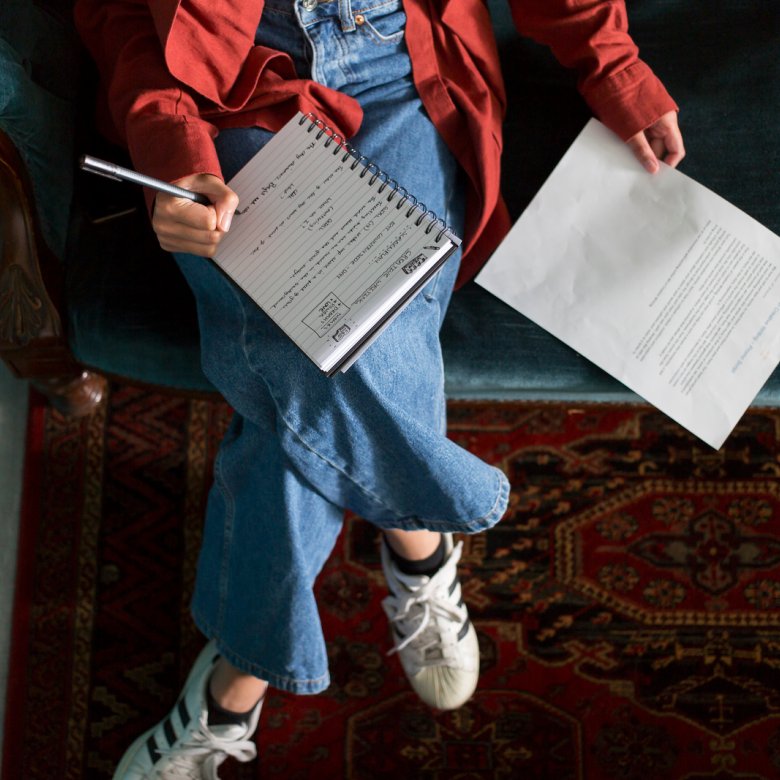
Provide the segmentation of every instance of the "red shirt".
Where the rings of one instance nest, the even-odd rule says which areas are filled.
[[[253,125],[276,131],[297,111],[314,112],[348,138],[360,127],[362,112],[356,100],[314,82],[297,78],[289,55],[253,44],[265,0],[76,0],[76,26],[97,63],[103,81],[105,102],[104,132],[127,145],[137,170],[170,182],[197,172],[222,176],[212,140],[220,128]],[[509,219],[500,194],[500,163],[505,94],[490,17],[483,0],[403,0],[407,17],[406,37],[415,83],[429,116],[467,174],[469,182],[461,282],[473,275],[508,230]],[[561,63],[578,70],[581,94],[597,116],[624,140],[648,126],[664,113],[677,107],[647,65],[638,58],[638,50],[628,34],[624,0],[509,0],[518,31],[550,46]]]

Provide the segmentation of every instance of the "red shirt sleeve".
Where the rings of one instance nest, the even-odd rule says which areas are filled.
[[[575,69],[579,77],[578,86],[584,98],[596,116],[624,140],[647,127],[668,111],[677,110],[677,106],[653,72],[639,57],[637,47],[629,35],[626,10],[623,0],[510,0],[513,18],[520,33],[549,46],[562,65]]]
[[[173,28],[157,18],[147,0],[76,0],[75,25],[97,65],[101,77],[103,106],[101,128],[107,135],[126,145],[137,170],[170,182],[192,174],[222,175],[213,141],[220,128],[253,125],[276,131],[298,111],[313,112],[348,138],[356,132],[363,116],[358,103],[352,98],[308,80],[298,78],[289,54],[253,44],[261,2],[255,2],[240,19],[241,25],[231,24],[232,4],[214,2],[210,4],[181,3],[174,8]],[[190,17],[194,11],[208,6],[211,24],[205,25]]]
[[[201,117],[196,98],[169,73],[155,26],[145,0],[124,0],[120,2],[107,2],[103,0],[76,0],[75,19],[78,31],[97,64],[103,86],[102,130],[128,147],[135,168],[169,182],[194,173],[207,173],[222,176],[213,143],[217,129]]]

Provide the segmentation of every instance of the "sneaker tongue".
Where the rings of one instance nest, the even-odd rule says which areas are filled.
[[[232,741],[244,738],[247,734],[247,725],[229,724],[219,724],[208,727],[209,731],[215,736],[221,739]]]
[[[431,578],[426,575],[411,575],[396,571],[395,575],[399,582],[400,582],[410,590],[415,591],[424,586],[427,585]]]

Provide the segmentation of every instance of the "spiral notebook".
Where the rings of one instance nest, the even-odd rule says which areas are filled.
[[[240,203],[230,229],[222,241],[215,262],[262,308],[316,365],[328,375],[346,370],[426,283],[461,242],[435,214],[318,119],[298,113],[228,184],[239,195]]]

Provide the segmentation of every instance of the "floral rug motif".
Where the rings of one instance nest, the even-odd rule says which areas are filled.
[[[411,694],[395,657],[380,602],[384,595],[375,530],[352,516],[316,585],[334,681],[326,693],[312,698],[270,693],[258,738],[260,761],[247,765],[223,765],[223,778],[462,780],[493,778],[541,780],[767,780],[780,776],[780,411],[751,411],[717,453],[647,406],[591,406],[575,409],[558,404],[451,402],[449,434],[454,440],[505,470],[513,486],[510,509],[502,522],[486,534],[464,538],[462,588],[480,639],[482,671],[477,695],[458,712],[432,713]],[[212,461],[231,414],[227,405],[117,386],[105,407],[88,420],[68,421],[37,403],[32,404],[3,770],[3,780],[108,779],[125,746],[168,711],[202,641],[187,614]]]

